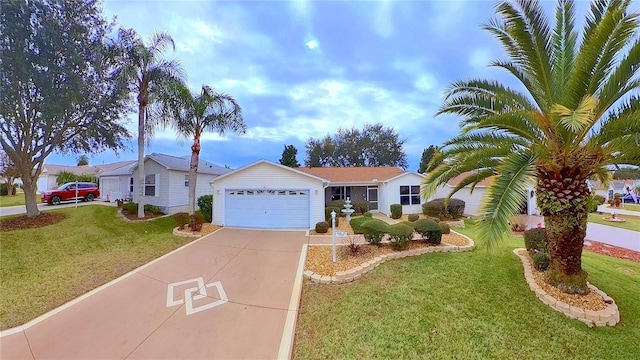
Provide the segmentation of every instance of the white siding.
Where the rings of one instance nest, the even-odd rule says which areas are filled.
[[[479,216],[480,212],[480,208],[482,203],[482,198],[486,190],[486,187],[476,187],[472,194],[468,187],[460,190],[452,196],[465,202],[465,209],[464,214],[474,216]],[[454,188],[448,185],[445,185],[437,190],[435,194],[428,199],[431,200],[438,198],[446,198],[450,192]]]
[[[159,207],[168,213],[168,205],[170,190],[169,170],[152,160],[147,159],[144,164],[144,171],[146,175],[156,174],[156,183],[155,196],[145,196],[145,204],[151,204]],[[139,172],[137,168],[133,173],[134,181],[134,188],[133,201],[137,203],[139,200],[140,187],[139,182]]]
[[[406,173],[403,175],[395,178],[383,183],[379,188],[379,211],[389,216],[391,214],[390,209],[390,205],[395,204],[400,204],[400,186],[418,186],[422,184],[423,177],[417,174],[411,173]],[[418,214],[422,213],[422,209],[421,205],[403,205],[403,214]]]
[[[254,165],[218,180],[214,180],[213,198],[213,224],[220,225],[225,225],[225,195],[226,190],[248,189],[279,190],[309,190],[309,215],[309,228],[314,227],[317,222],[324,221],[324,191],[322,181],[267,163],[263,162]]]

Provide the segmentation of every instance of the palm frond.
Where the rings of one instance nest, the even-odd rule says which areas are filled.
[[[559,0],[556,10],[556,26],[552,35],[553,51],[552,56],[553,90],[557,93],[562,93],[565,85],[568,81],[575,57],[577,38],[577,34],[574,29],[575,13],[574,5],[573,1]]]
[[[504,237],[506,232],[509,228],[509,222],[512,216],[515,215],[526,198],[526,187],[534,182],[534,163],[537,157],[532,153],[523,151],[510,154],[502,163],[499,167],[493,183],[487,190],[483,198],[483,203],[481,209],[481,221],[479,224],[479,240],[489,246],[495,245],[500,240]]]
[[[572,110],[560,104],[554,104],[551,109],[551,113],[560,118],[560,123],[565,129],[570,131],[575,134],[581,131],[593,123],[594,113],[598,103],[597,99],[592,96],[585,96],[580,102],[575,110]]]

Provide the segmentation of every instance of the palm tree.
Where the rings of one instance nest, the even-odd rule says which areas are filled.
[[[139,183],[138,210],[138,218],[144,217],[145,189],[144,156],[145,132],[151,136],[153,132],[154,120],[149,118],[147,107],[154,102],[155,98],[162,95],[161,93],[168,88],[167,84],[173,82],[181,83],[184,76],[184,72],[179,62],[175,60],[167,60],[163,58],[164,52],[170,48],[175,52],[175,45],[171,36],[163,32],[153,34],[148,44],[144,43],[133,29],[125,30],[119,32],[120,40],[126,46],[125,53],[126,63],[121,72],[122,79],[126,81],[136,95],[138,104],[138,179]]]
[[[213,131],[223,136],[227,130],[243,135],[246,131],[246,125],[243,119],[241,108],[233,97],[228,95],[214,92],[209,86],[203,85],[200,94],[193,94],[185,85],[175,83],[159,100],[162,105],[159,109],[165,125],[171,125],[181,137],[193,139],[189,176],[189,215],[193,215],[195,211],[195,201],[197,178],[197,173],[201,148],[200,138],[205,131]]]
[[[588,209],[594,203],[585,181],[590,178],[607,180],[606,164],[640,164],[640,106],[638,73],[640,68],[640,40],[638,36],[638,13],[629,13],[629,0],[597,0],[592,4],[580,37],[576,30],[574,3],[568,0],[560,0],[557,5],[555,26],[551,28],[540,4],[532,0],[518,0],[513,2],[501,1],[497,6],[498,19],[492,20],[485,26],[502,44],[510,59],[506,61],[494,61],[491,65],[507,70],[521,86],[517,89],[489,80],[471,80],[454,82],[448,90],[439,114],[456,114],[462,118],[460,135],[448,141],[438,158],[446,161],[433,171],[424,182],[423,197],[427,197],[454,176],[470,171],[468,176],[448,196],[468,185],[472,188],[483,179],[492,178],[492,184],[485,195],[479,236],[490,244],[500,239],[506,232],[509,220],[524,200],[526,183],[536,184],[538,207],[545,220],[550,260],[548,281],[566,293],[586,293],[586,274],[581,266],[581,255],[586,232]]]

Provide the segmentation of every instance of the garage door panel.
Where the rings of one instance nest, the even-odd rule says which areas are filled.
[[[259,228],[309,228],[309,190],[262,190],[242,189],[240,190],[227,190],[225,194],[225,225],[229,226]]]

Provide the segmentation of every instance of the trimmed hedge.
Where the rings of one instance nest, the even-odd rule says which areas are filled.
[[[414,231],[413,227],[402,223],[399,223],[388,226],[388,233],[392,248],[396,250],[401,250],[406,248],[409,244],[413,236]]]
[[[316,223],[315,228],[315,232],[318,233],[327,233],[330,227],[329,223],[322,221],[324,222],[320,222]]]
[[[369,211],[369,203],[365,200],[352,200],[353,209],[355,210],[355,213],[362,214],[363,214]]]
[[[430,243],[435,244],[441,244],[442,230],[439,223],[429,219],[420,219],[413,223],[416,232],[420,234],[423,238]]]
[[[212,222],[212,211],[213,195],[202,195],[204,196],[200,196],[197,200],[197,204],[206,222]]]
[[[360,227],[366,240],[370,243],[378,245],[381,242],[388,230],[389,226],[386,222],[376,219],[372,219],[361,223]]]
[[[417,214],[409,214],[408,217],[408,221],[410,222],[414,222],[419,219],[419,215]]]
[[[370,212],[366,212],[364,213],[363,214],[364,217],[372,218],[372,213]]]
[[[449,199],[448,207],[445,208],[445,198],[438,198],[423,204],[423,214],[428,216],[435,217],[442,219],[446,218],[457,219],[461,218],[463,216],[466,203],[460,199],[454,198]]]
[[[137,213],[138,209],[138,204],[133,202],[127,202],[129,203],[124,203],[122,208],[131,214],[133,214]],[[145,204],[144,207],[145,212],[147,212],[153,214],[164,214],[160,209],[159,207],[149,204]]]
[[[392,204],[390,205],[391,217],[393,219],[399,219],[402,215],[402,205],[400,204]]]
[[[532,260],[533,258],[533,264],[536,269],[540,271],[544,271],[548,269],[550,260],[548,254],[545,252],[537,252],[533,255]]]
[[[546,232],[546,228],[533,228],[528,230],[524,231],[524,241],[526,249],[531,253],[543,252],[547,253],[546,242],[547,244]]]
[[[450,234],[451,231],[450,226],[448,223],[442,222],[440,223],[438,223],[441,228],[442,234]]]

